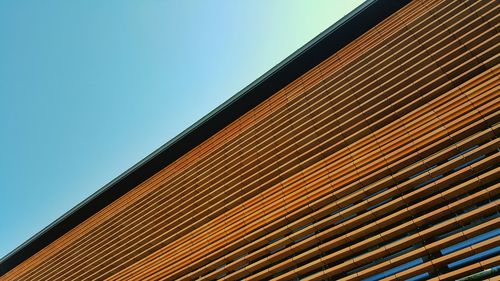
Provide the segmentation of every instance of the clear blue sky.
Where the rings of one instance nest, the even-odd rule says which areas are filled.
[[[160,1],[152,0],[130,1],[97,0],[85,1],[33,1],[5,0],[0,2],[0,258],[84,199],[240,90],[357,6],[363,1],[319,0],[201,1]]]

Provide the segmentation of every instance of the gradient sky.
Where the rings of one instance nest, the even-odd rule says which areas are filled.
[[[177,1],[144,0],[136,1],[91,0],[87,1],[50,1],[6,0],[0,2],[0,257],[5,255],[101,187],[229,98],[360,4],[362,0],[343,0]]]

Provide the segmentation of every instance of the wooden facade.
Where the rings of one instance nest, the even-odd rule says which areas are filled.
[[[345,280],[456,280],[500,265],[499,204],[499,73],[499,2],[495,0],[414,0],[289,84],[190,151],[1,276],[0,280]],[[491,280],[500,280],[492,274]]]

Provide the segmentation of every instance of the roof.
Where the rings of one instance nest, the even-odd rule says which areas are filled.
[[[367,0],[362,4],[263,75],[191,126],[100,189],[28,240],[19,246],[0,260],[0,277],[87,219],[159,171],[185,154],[293,81],[354,40],[412,0]]]

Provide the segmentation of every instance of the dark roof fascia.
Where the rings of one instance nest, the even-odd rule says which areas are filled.
[[[180,157],[185,154],[290,83],[357,38],[411,1],[412,0],[368,0],[274,67],[214,110],[106,185],[8,254],[0,260],[0,277],[108,205]]]

